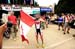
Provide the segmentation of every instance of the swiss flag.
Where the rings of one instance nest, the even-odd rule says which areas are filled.
[[[20,17],[21,15],[20,20],[20,34],[22,38],[22,41],[26,41],[29,45],[29,41],[26,35],[27,35],[27,34],[34,23],[34,19],[29,15],[27,13],[26,14],[24,10],[21,10],[20,13]]]

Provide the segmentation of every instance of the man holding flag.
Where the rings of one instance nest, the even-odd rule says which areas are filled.
[[[21,14],[20,21],[20,32],[22,39],[22,41],[26,41],[29,45],[29,41],[26,36],[28,32],[32,26],[34,24],[35,24],[36,34],[37,47],[39,47],[38,35],[39,33],[42,43],[42,48],[44,48],[44,47],[43,34],[42,34],[40,25],[41,23],[42,22],[40,21],[45,22],[40,16],[40,14],[37,14],[35,21],[30,15],[26,14],[24,10],[21,10],[20,13]]]
[[[37,47],[38,49],[39,46],[38,35],[40,35],[40,38],[42,42],[42,46],[41,44],[42,48],[44,48],[44,44],[43,37],[43,32],[41,32],[41,22],[46,22],[41,18],[40,14],[37,14],[36,16],[35,23],[36,35]]]

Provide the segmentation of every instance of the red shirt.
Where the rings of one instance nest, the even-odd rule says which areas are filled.
[[[8,22],[9,20],[12,24],[16,25],[17,23],[17,21],[16,16],[12,15],[8,16]]]

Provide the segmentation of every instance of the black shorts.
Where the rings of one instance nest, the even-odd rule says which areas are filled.
[[[58,23],[59,26],[62,26],[63,23]]]
[[[13,24],[11,22],[7,22],[7,27],[10,27],[11,28]]]
[[[41,34],[41,30],[40,29],[36,29],[37,36],[39,34]]]

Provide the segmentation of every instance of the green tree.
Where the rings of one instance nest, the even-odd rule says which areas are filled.
[[[75,13],[75,0],[59,0],[59,2],[56,6],[55,4],[55,13]]]
[[[34,0],[34,6],[36,7],[40,5],[35,1]]]

